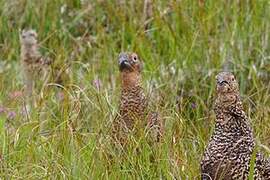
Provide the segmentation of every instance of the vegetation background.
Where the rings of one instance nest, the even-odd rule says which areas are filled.
[[[205,0],[152,0],[107,0],[0,0],[0,153],[0,179],[199,179],[200,160],[205,146],[214,127],[214,115],[212,108],[215,95],[215,76],[222,68],[225,62],[231,62],[230,70],[237,76],[245,109],[251,121],[258,146],[266,155],[270,155],[270,41],[270,2],[266,0],[229,0],[225,1]],[[113,119],[117,113],[118,102],[120,87],[118,75],[117,57],[120,51],[136,51],[144,61],[143,84],[153,104],[153,109],[157,109],[164,118],[166,132],[164,142],[156,145],[149,145],[143,136],[138,139],[130,137],[130,146],[125,152],[119,153],[110,144],[109,130]],[[42,54],[50,56],[53,61],[52,68],[64,69],[68,66],[68,71],[62,74],[64,80],[61,85],[55,85],[53,69],[49,84],[40,85],[37,95],[39,100],[37,106],[29,112],[25,111],[23,84],[19,60],[20,54],[19,31],[25,28],[34,28],[38,31]]]

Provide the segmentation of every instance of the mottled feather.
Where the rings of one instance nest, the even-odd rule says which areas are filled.
[[[148,100],[145,95],[144,90],[141,85],[141,80],[142,62],[135,53],[121,53],[119,56],[119,60],[118,62],[120,71],[121,85],[121,93],[119,109],[119,113],[114,122],[113,123],[113,133],[116,139],[123,144],[128,132],[132,131],[135,127],[144,128],[148,125],[150,129],[151,135],[156,133],[155,140],[159,140],[161,136],[161,122],[160,118],[158,114],[150,111],[148,105]],[[146,119],[149,122],[145,122]]]
[[[241,102],[238,88],[238,84],[233,74],[228,72],[221,72],[216,76],[217,88],[217,97],[215,102],[214,109],[216,116],[216,122],[214,131],[204,153],[201,163],[201,167],[202,179],[206,180],[215,179],[224,179],[229,180],[244,179],[248,179],[250,171],[250,163],[252,159],[252,156],[255,150],[255,143],[251,126],[247,117],[243,109],[242,102]],[[255,157],[254,179],[261,179],[265,180],[270,179],[269,172],[266,161],[261,154],[257,153]]]

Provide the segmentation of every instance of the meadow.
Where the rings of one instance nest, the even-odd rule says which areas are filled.
[[[0,175],[1,179],[200,179],[200,159],[214,127],[215,117],[213,110],[213,104],[215,96],[215,75],[227,65],[236,76],[240,86],[241,95],[246,112],[251,121],[259,150],[270,156],[270,4],[268,0],[231,0],[225,1],[205,0],[156,0],[150,1],[120,0],[0,0]],[[143,85],[151,103],[151,109],[160,111],[165,123],[165,134],[163,142],[156,144],[149,144],[144,136],[137,138],[129,137],[129,147],[123,152],[116,151],[110,143],[110,128],[118,109],[120,90],[119,72],[117,58],[121,51],[135,51],[144,62],[143,77]],[[42,53],[53,60],[51,77],[48,84],[42,84],[41,79],[37,95],[39,99],[37,106],[28,111],[25,110],[24,90],[20,62],[20,48],[19,33],[23,28],[33,28],[37,31]],[[63,84],[55,83],[53,69],[63,69]]]

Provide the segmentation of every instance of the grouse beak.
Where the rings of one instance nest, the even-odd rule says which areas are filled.
[[[216,76],[216,86],[217,90],[219,93],[223,93],[227,92],[229,85],[228,81],[222,76]]]
[[[120,71],[123,71],[125,69],[130,69],[131,67],[131,66],[128,60],[129,56],[128,58],[128,54],[124,53],[121,53],[119,56],[119,62],[118,60],[119,66]]]
[[[229,83],[225,80],[224,79],[224,78],[220,76],[216,76],[216,81],[218,86],[222,86],[226,84],[227,84]]]

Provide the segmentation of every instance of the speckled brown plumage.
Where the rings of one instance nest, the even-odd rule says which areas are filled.
[[[238,84],[232,73],[226,72],[221,72],[216,76],[217,86],[217,97],[215,103],[214,110],[216,114],[216,121],[215,128],[204,154],[201,164],[202,179],[224,179],[229,180],[248,179],[249,175],[250,163],[253,160],[252,155],[256,153],[254,157],[255,166],[254,171],[254,179],[261,179],[265,180],[270,179],[269,162],[263,158],[261,154],[255,152],[255,143],[251,127],[248,119],[243,109],[242,102],[241,102],[238,88]]]
[[[132,131],[136,127],[140,128],[144,128],[148,125],[150,129],[151,134],[154,134],[156,140],[159,140],[162,134],[161,131],[162,126],[161,120],[158,114],[154,112],[149,112],[148,104],[148,100],[145,95],[144,91],[141,85],[141,78],[142,62],[135,53],[120,53],[119,58],[119,64],[121,83],[121,93],[119,111],[118,115],[113,123],[113,132],[117,140],[123,143],[124,140],[128,132]],[[148,122],[144,121],[147,120]]]

